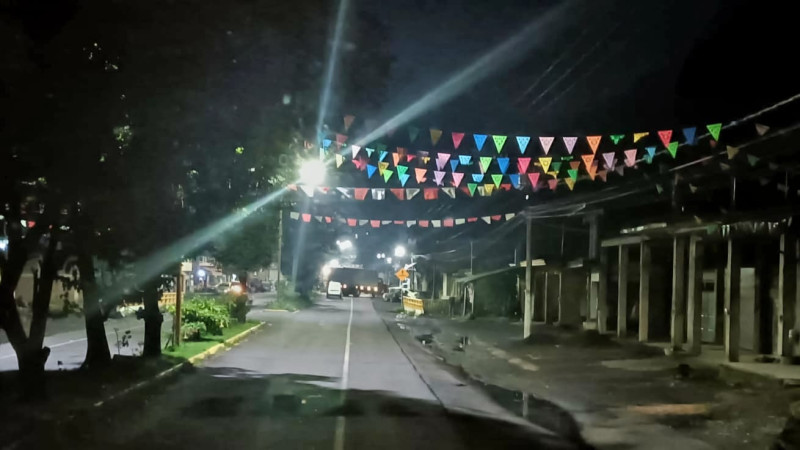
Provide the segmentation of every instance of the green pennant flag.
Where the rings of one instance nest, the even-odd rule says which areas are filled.
[[[566,172],[568,172],[570,178],[574,180],[577,180],[578,172],[578,170],[576,169],[570,169]]]
[[[616,135],[610,135],[611,140],[615,143],[613,144],[618,144],[620,140],[621,140],[626,136],[623,134],[620,134]]]
[[[388,181],[391,177],[394,171],[387,169],[383,171],[383,175],[385,182],[389,183],[388,182]]]
[[[758,162],[761,159],[757,157],[757,156],[749,154],[747,154],[747,158],[748,162],[751,166],[755,166]]]
[[[399,165],[395,168],[397,169],[398,176],[401,177],[407,173],[408,167],[403,165]]]
[[[503,175],[501,174],[492,174],[491,176],[493,181],[495,185],[495,187],[499,188],[500,182],[502,181]]]
[[[551,171],[557,173],[559,173],[560,172],[560,168],[562,164],[561,162],[553,162],[550,166]]]
[[[410,142],[414,142],[416,139],[420,131],[420,129],[416,127],[412,126],[411,125],[408,129],[409,137]]]
[[[506,142],[507,136],[495,135],[492,136],[492,137],[496,147],[497,153],[500,153],[505,142]]]
[[[468,188],[471,196],[474,196],[475,191],[477,187],[477,183],[467,183]]]
[[[486,172],[492,160],[492,157],[480,157],[479,160],[480,167],[482,172]]]
[[[663,193],[664,189],[660,184],[656,184],[656,188],[658,193],[660,194]]]
[[[719,140],[720,130],[721,132],[722,125],[721,123],[717,123],[715,124],[711,124],[707,125],[707,128],[709,132],[715,140]]]
[[[676,140],[675,142],[670,142],[667,148],[672,157],[675,158],[677,153],[677,151],[679,144]]]

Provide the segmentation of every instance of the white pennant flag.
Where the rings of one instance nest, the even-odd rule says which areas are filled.
[[[431,220],[432,226],[435,228],[440,228],[441,226],[441,220]]]
[[[290,212],[290,218],[294,220],[298,220],[299,218],[299,213],[297,212]]]
[[[388,225],[392,223],[392,221],[390,220],[385,220],[381,221],[381,224],[384,225]]]
[[[456,219],[455,220],[455,225],[462,225],[466,223],[466,220],[463,218],[458,218]]]
[[[410,226],[416,225],[416,220],[410,220],[406,222],[407,227],[412,227]]]
[[[347,198],[352,198],[352,190],[351,188],[337,187],[336,189],[344,196]]]
[[[445,194],[452,198],[455,198],[455,188],[453,187],[443,187],[442,190]]]
[[[351,147],[352,155],[352,159],[355,159],[361,147],[359,146],[352,145]]]
[[[506,221],[511,220],[514,216],[515,218],[515,213],[507,213],[505,216]]]
[[[358,221],[359,225],[363,226],[369,223],[369,220],[366,219],[362,219]]]
[[[373,200],[384,200],[385,196],[385,189],[383,188],[374,188],[370,191],[372,191],[372,196]]]
[[[418,188],[407,188],[406,191],[406,197],[409,201],[410,200],[420,192],[420,189]]]
[[[485,223],[490,224],[491,222],[491,217],[489,216],[482,216],[481,218]]]
[[[315,216],[315,219],[319,222],[321,223],[322,221],[322,216]]]
[[[487,195],[485,187],[482,185],[481,185],[477,187],[477,189],[480,197],[481,196],[485,196]]]
[[[299,185],[300,188],[305,192],[308,197],[313,197],[314,195],[315,188],[313,186]]]
[[[346,223],[346,219],[344,218],[339,217],[338,219],[337,217],[337,222],[340,223]]]

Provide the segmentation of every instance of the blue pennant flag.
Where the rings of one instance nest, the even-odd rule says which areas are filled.
[[[508,174],[509,178],[514,188],[519,189],[520,185],[520,175],[518,174]]]
[[[685,138],[686,138],[686,143],[689,145],[694,145],[695,143],[696,131],[696,127],[691,127],[689,128],[685,128],[682,130]]]
[[[455,172],[457,167],[459,163],[459,160],[455,159],[451,159],[453,160],[450,160],[451,170],[453,172]]]
[[[332,141],[331,139],[323,139],[322,142],[322,147],[326,149],[331,145]]]
[[[471,165],[472,163],[472,156],[470,155],[459,155],[459,160],[461,165]]]
[[[367,164],[367,170],[368,178],[371,178],[375,172],[377,168],[376,166]]]
[[[411,175],[405,174],[399,176],[400,181],[402,186],[404,187],[406,183],[410,176]]]
[[[516,139],[520,150],[522,154],[524,154],[530,141],[530,137],[528,136],[517,136]]]
[[[481,151],[487,138],[487,135],[483,134],[474,134],[474,138],[478,151]]]
[[[388,154],[389,153],[385,151],[381,151],[380,153],[379,160],[381,162],[383,162],[386,157]]]
[[[648,154],[644,155],[645,159],[648,163],[651,163],[655,154],[656,150],[656,146],[652,146],[648,147],[644,147]]]
[[[365,148],[366,153],[367,151],[368,157],[372,157],[371,156],[375,150],[371,148]]]
[[[497,162],[501,171],[502,174],[506,174],[509,164],[509,158],[505,157],[501,157],[503,158],[497,158]]]
[[[473,181],[477,183],[479,183],[483,181],[484,175],[485,174],[472,174]]]

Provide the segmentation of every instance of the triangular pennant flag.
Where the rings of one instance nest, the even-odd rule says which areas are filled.
[[[751,154],[746,154],[748,162],[751,166],[755,166],[758,162],[760,159],[760,158],[756,156]]]
[[[491,177],[496,187],[499,187],[501,180],[502,182],[503,175],[501,174],[492,174]]]
[[[438,186],[442,185],[445,174],[445,172],[443,171],[434,171],[434,176],[435,182]]]
[[[484,145],[487,138],[487,135],[483,134],[473,134],[474,138],[478,151],[482,151],[482,149]]]
[[[381,188],[373,188],[372,190],[371,188],[372,198],[374,200],[384,200],[385,198],[385,189]]]
[[[344,156],[341,156],[343,155],[337,153],[335,156],[336,158],[336,167],[339,168],[342,164],[344,161]]]
[[[499,135],[493,135],[492,137],[498,154],[499,153],[500,153],[505,142],[506,142],[507,136]]]
[[[710,141],[709,139],[709,144],[712,149],[716,148],[719,141],[712,139]]]
[[[584,166],[588,169],[592,164],[594,160],[595,156],[594,154],[583,154],[585,155],[581,155],[581,159],[583,160]]]
[[[463,218],[456,218],[455,221],[455,225],[462,225],[466,223],[466,220]]]
[[[425,188],[423,191],[424,199],[427,200],[433,200],[438,199],[438,195],[439,189],[437,188]]]
[[[293,220],[298,220],[300,216],[301,215],[297,212],[290,212],[290,218]]]
[[[352,188],[340,187],[335,188],[346,198],[352,198],[353,193]]]
[[[477,186],[477,184],[475,183],[467,183],[467,186],[469,190],[470,195],[473,196],[474,196],[475,190]]]
[[[371,227],[374,228],[379,228],[381,224],[381,221],[379,220],[370,220],[369,222]]]
[[[518,173],[522,174],[526,173],[528,168],[530,164],[531,158],[527,157],[521,157],[517,159]]]
[[[407,173],[408,167],[403,165],[397,165],[396,169],[397,169],[398,176],[401,176],[406,174]]]
[[[538,189],[537,188],[540,176],[540,173],[536,172],[538,173],[532,173],[528,174],[528,177],[531,185],[534,190]]]
[[[355,198],[358,200],[364,200],[369,190],[368,188],[356,188],[354,189],[355,193]]]
[[[401,157],[401,159],[404,159],[405,155],[406,157],[407,152],[406,148],[401,147],[397,147],[397,152]]]
[[[574,149],[575,145],[577,141],[577,137],[563,137],[563,141],[569,155],[570,154],[571,155]]]
[[[444,227],[453,227],[454,225],[454,219],[450,218],[442,220],[442,223]]]
[[[631,167],[633,167],[635,164],[638,150],[634,148],[634,149],[625,150],[624,152],[625,156],[625,162],[626,166]]]
[[[552,178],[547,181],[549,188],[553,191],[555,191],[557,187],[558,181],[558,179],[554,178]]]
[[[552,161],[552,157],[539,157],[538,159],[541,166],[544,172],[547,172],[550,166]]]
[[[479,183],[483,181],[484,175],[484,174],[480,173],[482,174],[472,174],[472,178],[474,182]]]
[[[597,171],[597,176],[599,176],[603,182],[606,182],[607,180],[607,172],[609,172],[605,169]]]
[[[509,174],[509,178],[514,188],[519,189],[520,187],[520,175],[518,174]]]
[[[619,143],[625,136],[624,134],[614,134],[616,135],[611,135],[609,136],[615,145]]]
[[[575,180],[577,180],[578,174],[578,170],[576,169],[568,169],[567,171],[570,179]]]
[[[326,223],[332,223],[332,219],[334,219],[330,216],[325,216],[324,219]]]
[[[506,214],[505,215],[505,220],[508,221],[512,219],[516,216],[516,213],[508,213]]]
[[[455,198],[455,188],[451,187],[441,187],[442,191],[447,195],[452,198]]]
[[[591,180],[594,180],[597,172],[598,166],[598,162],[596,161],[587,166],[586,168],[587,172],[590,177]]]
[[[486,223],[489,224],[491,223],[491,216],[482,216],[481,219],[482,220]]]
[[[659,194],[663,193],[664,189],[660,184],[656,184],[656,189],[658,193]]]
[[[491,220],[496,222],[501,220],[502,219],[502,215],[492,215],[491,218]]]
[[[463,178],[464,174],[462,173],[457,172],[453,172],[452,174],[453,182],[452,182],[455,187],[459,186]]]
[[[441,137],[442,133],[442,130],[436,129],[430,129],[430,133],[432,145],[435,146],[438,142]]]
[[[571,161],[569,164],[570,169],[572,170],[576,170],[576,172],[579,168],[581,163],[580,161]]]
[[[667,149],[674,159],[675,158],[678,150],[679,144],[676,140],[675,142],[672,142],[667,145]]]
[[[723,163],[720,162],[720,168],[725,171],[730,170],[731,166],[727,164]]]
[[[668,147],[669,146],[672,135],[672,130],[660,130],[662,131],[658,131],[658,134],[660,139],[664,146],[664,147]]]
[[[763,136],[765,134],[769,131],[770,127],[765,125],[756,123],[755,126],[757,133],[759,136]]]
[[[325,149],[329,148],[332,143],[332,140],[330,139],[323,139],[322,141],[322,145],[323,149]]]
[[[302,185],[298,186],[305,192],[308,197],[313,197],[314,195],[315,190],[313,186]]]
[[[639,132],[633,134],[633,142],[635,143],[639,141],[641,139],[649,135],[649,132]]]
[[[379,162],[378,167],[379,174],[383,175],[384,171],[389,167],[389,163],[387,162]]]
[[[586,138],[589,145],[593,153],[596,153],[597,150],[602,137],[603,136],[587,136]]]
[[[483,186],[485,193],[484,195],[489,196],[491,196],[494,191],[495,187],[495,185],[493,184],[484,184]]]
[[[721,132],[722,125],[721,123],[717,123],[715,124],[711,124],[707,125],[707,128],[709,132],[712,136],[714,140],[719,140],[720,130]]]
[[[409,201],[410,200],[416,196],[420,191],[420,189],[418,188],[407,188],[406,191],[406,197]]]
[[[345,143],[348,137],[347,135],[340,134],[336,134],[336,142],[341,145],[341,144]]]
[[[391,170],[387,170],[389,169],[385,170],[384,169],[383,175],[385,182],[389,183],[388,182],[394,172]]]
[[[375,150],[371,148],[365,148],[366,153],[367,151],[368,158],[371,157]]]
[[[406,221],[406,226],[410,228],[412,226],[416,225],[416,220],[408,220],[410,221]]]
[[[399,164],[401,155],[399,153],[393,152],[392,151],[392,156],[394,165],[396,166]]]
[[[451,135],[453,143],[455,149],[458,149],[462,141],[465,134],[462,132],[452,132]]]
[[[303,222],[310,222],[311,218],[311,214],[306,213],[302,213],[301,216]]]
[[[698,187],[690,183],[689,186],[691,193],[695,193],[697,191]]]
[[[360,146],[352,145],[351,144],[352,159],[355,159],[361,147]]]
[[[530,137],[528,136],[517,136],[516,139],[521,153],[524,154],[530,141]]]
[[[472,156],[470,155],[459,155],[459,161],[461,165],[471,165],[472,163]]]
[[[573,190],[576,180],[572,178],[567,178],[564,180],[571,192]]]
[[[696,131],[696,127],[687,127],[689,128],[684,128],[683,127],[682,132],[686,140],[686,144],[689,145],[694,145],[695,143]]]
[[[444,168],[450,157],[450,153],[439,153],[437,154],[436,165],[438,170],[442,170]]]
[[[376,147],[379,152],[387,150],[387,145],[382,143],[378,143],[377,142]]]
[[[647,154],[643,156],[645,160],[648,164],[651,163],[655,155],[656,150],[656,146],[647,146],[649,147],[645,147]]]
[[[426,177],[427,169],[423,168],[415,168],[416,179],[417,183],[421,184],[425,182],[426,181]]]
[[[488,169],[488,168],[492,161],[492,157],[480,157],[479,160],[480,171],[485,173]]]
[[[405,186],[407,182],[410,177],[410,175],[406,174],[401,174],[403,175],[398,175],[398,177],[401,183],[401,186]]]
[[[499,187],[502,190],[506,191],[510,191],[512,187],[513,186],[509,183],[501,183]]]
[[[504,174],[506,173],[509,165],[509,158],[505,157],[501,157],[503,158],[497,158],[497,160],[501,173]]]
[[[476,217],[468,217],[467,219],[467,223],[473,223],[477,222],[478,218]]]
[[[382,220],[381,223],[383,225],[387,225],[392,224],[392,221],[390,220]]]
[[[624,170],[625,166],[621,165],[615,167],[615,170],[618,175],[623,176],[624,174]]]
[[[345,115],[343,119],[344,123],[345,131],[348,131],[353,122],[355,118],[355,116],[351,115]]]
[[[605,164],[606,168],[610,169],[608,170],[613,170],[614,165],[615,153],[613,152],[607,152],[602,154]]]
[[[555,173],[554,177],[555,176],[560,172],[560,168],[562,164],[561,162],[552,162],[552,163],[550,166],[551,171]]]
[[[411,125],[408,129],[409,137],[409,141],[413,143],[416,139],[418,136],[420,129],[416,127],[412,126]]]
[[[396,196],[398,200],[404,200],[405,194],[405,190],[401,188],[394,188],[390,189],[391,193],[395,195]]]
[[[418,223],[420,227],[424,227],[425,228],[429,227],[429,221],[427,220],[419,220]]]
[[[554,137],[540,137],[539,140],[543,150],[544,154],[549,154],[549,151],[552,144],[554,140]]]
[[[379,156],[379,161],[383,162],[388,154],[388,152],[384,151],[380,151]]]
[[[457,159],[452,159],[450,160],[451,172],[455,172],[458,166],[459,162],[459,160]]]

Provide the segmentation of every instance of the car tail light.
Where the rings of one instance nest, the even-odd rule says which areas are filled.
[[[343,283],[342,288],[347,288],[347,286],[348,285],[344,284]]]

